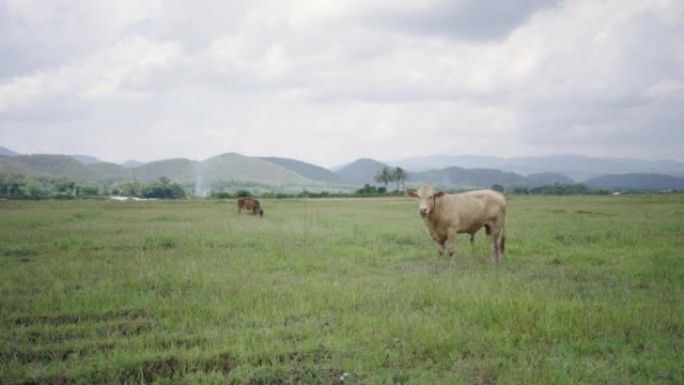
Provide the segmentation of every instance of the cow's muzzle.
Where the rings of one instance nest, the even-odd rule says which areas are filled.
[[[427,217],[428,213],[428,209],[426,208],[420,208],[419,210],[420,216],[424,218]]]

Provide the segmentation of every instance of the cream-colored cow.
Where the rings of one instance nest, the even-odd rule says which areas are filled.
[[[423,185],[416,192],[410,191],[406,195],[419,198],[419,213],[425,220],[432,237],[438,245],[438,250],[440,257],[444,254],[445,248],[451,258],[450,266],[454,266],[455,262],[454,248],[457,234],[462,233],[467,233],[471,235],[471,242],[474,235],[480,228],[485,227],[486,234],[491,236],[493,244],[493,254],[491,259],[492,263],[499,263],[505,247],[505,224],[506,202],[503,195],[493,190],[480,190],[457,194],[447,194],[443,192],[434,190],[431,186]]]

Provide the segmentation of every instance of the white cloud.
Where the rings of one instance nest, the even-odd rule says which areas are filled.
[[[13,78],[7,84],[0,84],[0,119],[59,120],[64,117],[72,118],[76,115],[87,116],[94,103],[116,100],[125,103],[137,102],[157,96],[159,92],[172,87],[179,81],[178,69],[184,65],[185,60],[178,44],[166,42],[155,42],[141,37],[133,37],[122,41],[79,62],[70,65]]]
[[[139,37],[135,37],[121,41],[107,50],[98,53],[79,67],[74,75],[86,77],[88,81],[82,91],[86,99],[97,99],[118,98],[127,99],[139,97],[151,97],[178,84],[180,71],[184,68],[186,60],[179,45],[174,42],[158,42]]]

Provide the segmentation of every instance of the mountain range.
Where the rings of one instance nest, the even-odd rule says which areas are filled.
[[[575,154],[558,154],[552,155],[533,157],[506,158],[489,156],[426,156],[397,160],[389,163],[415,172],[443,168],[455,165],[464,168],[479,168],[496,169],[526,175],[551,172],[562,174],[576,181],[582,181],[601,176],[615,174],[640,173],[655,173],[680,177],[684,177],[684,162],[673,160],[648,160],[632,158],[589,157]]]
[[[522,158],[511,158],[464,156],[445,156],[421,157],[385,162],[364,158],[333,169],[328,169],[294,159],[277,157],[251,157],[233,153],[222,154],[200,161],[181,158],[160,160],[147,163],[131,161],[121,164],[107,163],[88,155],[50,155],[44,154],[22,155],[0,146],[0,174],[24,174],[37,176],[65,178],[76,181],[110,184],[125,181],[151,181],[165,176],[176,182],[192,188],[197,192],[245,187],[273,191],[296,191],[353,190],[367,184],[375,185],[374,176],[385,167],[402,167],[408,173],[407,188],[427,183],[443,188],[464,189],[487,187],[498,184],[508,188],[520,186],[531,187],[555,183],[568,184],[582,182],[592,187],[616,189],[663,190],[684,190],[684,163],[672,160],[664,161],[652,161],[635,159],[595,158],[573,155],[558,155]]]

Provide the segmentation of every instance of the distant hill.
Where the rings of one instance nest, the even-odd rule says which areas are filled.
[[[673,177],[668,175],[643,173],[629,173],[631,174],[613,175],[609,175],[590,179],[583,182],[588,186],[593,187],[610,189],[635,190],[684,190],[684,178]]]
[[[181,158],[161,160],[143,164],[137,167],[126,169],[130,173],[134,175],[134,179],[138,181],[152,181],[158,179],[162,176],[166,176],[178,183],[186,184],[196,179],[197,171],[197,161]]]
[[[163,160],[143,164],[137,167],[127,168],[111,163],[101,163],[84,164],[68,155],[38,155],[0,156],[0,173],[21,173],[38,176],[57,178],[61,177],[80,182],[114,183],[124,181],[153,181],[165,176],[178,183],[190,186],[202,185],[206,189],[215,185],[222,186],[233,183],[253,183],[280,187],[289,186],[294,189],[307,186],[320,186],[321,183],[304,177],[292,171],[262,159],[248,157],[237,154],[224,154],[201,161],[196,161],[182,158]]]
[[[14,156],[18,156],[19,154],[5,147],[1,146],[0,147],[0,155],[13,157]]]
[[[288,158],[272,157],[264,157],[259,158],[282,167],[290,170],[306,178],[317,181],[328,183],[341,183],[342,181],[341,177],[333,172],[324,168],[308,163]]]
[[[129,160],[125,162],[118,165],[122,166],[120,167],[129,168],[133,168],[141,166],[145,164],[146,163],[134,160]]]
[[[531,174],[526,177],[531,187],[535,187],[544,185],[557,184],[573,184],[576,182],[569,178],[564,175],[557,173],[538,173],[534,174]]]
[[[495,184],[499,184],[505,187],[521,186],[525,186],[529,184],[528,180],[524,177],[518,174],[491,169],[465,169],[457,167],[449,167],[444,169],[427,171],[415,173],[409,173],[409,182],[413,185],[425,183],[444,188],[460,188],[464,189],[477,188],[489,188]]]
[[[452,156],[446,155],[417,157],[394,161],[387,163],[417,172],[432,169],[439,169],[453,166],[467,169],[476,168],[486,168],[512,172],[524,175],[553,172],[564,175],[576,181],[581,181],[598,176],[612,174],[641,173],[658,173],[667,175],[678,176],[684,175],[684,162],[673,160],[665,160],[655,161],[639,159],[621,158],[609,158],[589,157],[571,154],[561,154],[544,156],[510,158],[461,155]]]
[[[372,159],[363,158],[355,161],[339,169],[335,172],[343,182],[361,186],[365,184],[375,184],[374,178],[377,173],[385,167],[390,167],[385,164]]]
[[[22,174],[54,178],[65,178],[76,181],[109,184],[125,181],[153,181],[165,176],[176,182],[199,191],[230,189],[253,186],[272,188],[278,191],[324,190],[333,189],[350,190],[367,184],[378,185],[373,178],[385,167],[403,167],[408,174],[407,185],[413,187],[425,182],[442,188],[459,189],[481,188],[499,184],[505,187],[529,186],[533,187],[555,183],[566,184],[581,182],[593,187],[628,190],[684,190],[684,163],[676,161],[648,161],[632,159],[594,158],[571,155],[508,159],[495,157],[455,156],[420,157],[400,163],[387,164],[373,159],[363,158],[331,171],[315,165],[293,159],[276,157],[251,157],[233,153],[227,153],[199,161],[182,158],[161,160],[145,163],[130,161],[120,165],[100,161],[96,157],[79,155],[50,155],[44,154],[22,155],[0,146],[0,175]],[[655,172],[602,172],[602,170],[645,169],[665,169],[675,173]],[[587,174],[591,170],[591,175],[604,174],[585,179],[571,178],[572,174]],[[548,169],[552,171],[523,173],[511,169],[528,170]],[[476,167],[454,166],[453,161]],[[429,170],[420,168],[432,166]]]
[[[102,161],[95,157],[86,155],[69,155],[72,157],[82,163],[87,164],[101,163]]]
[[[147,163],[129,169],[135,176],[136,180],[147,181],[157,179],[161,176],[166,176],[179,183],[190,185],[201,185],[206,188],[233,183],[254,183],[275,186],[298,186],[315,185],[316,182],[285,168],[265,160],[233,153],[228,153],[209,158],[203,161],[196,161],[183,158],[163,160]]]
[[[123,180],[132,180],[130,172],[114,164],[108,163],[85,164],[80,162],[71,156],[65,155],[54,155],[37,154],[33,155],[20,155],[12,157],[0,156],[0,172],[17,172],[32,175],[50,177],[62,177],[77,181],[85,182],[89,181],[103,183],[112,183]]]
[[[68,155],[82,163],[87,164],[100,163],[102,161],[95,157],[87,155],[82,155],[74,154],[72,155]],[[0,155],[13,157],[22,155],[7,148],[0,145]]]
[[[210,180],[233,180],[246,181],[274,185],[311,185],[316,184],[311,180],[293,171],[263,159],[253,157],[249,157],[233,153],[229,153],[210,158],[200,163],[199,173]]]
[[[481,168],[498,169],[505,164],[506,159],[497,157],[485,156],[461,155],[437,155],[433,156],[422,156],[392,161],[388,161],[387,163],[394,166],[398,166],[416,172],[420,172],[432,170],[442,169],[450,167],[456,167],[469,169],[474,168]]]

